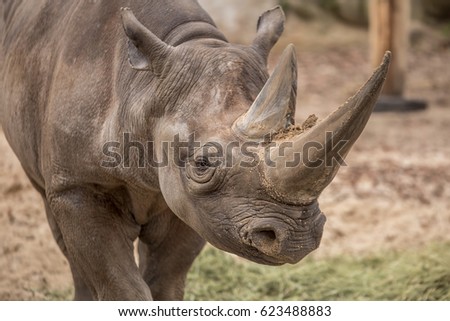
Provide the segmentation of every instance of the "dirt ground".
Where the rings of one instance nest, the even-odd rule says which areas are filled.
[[[342,168],[333,182],[320,197],[321,208],[328,218],[321,247],[312,255],[322,257],[345,254],[357,255],[389,249],[417,248],[430,243],[450,240],[450,71],[450,50],[448,41],[435,31],[419,26],[415,33],[414,44],[410,52],[408,78],[405,97],[427,100],[429,107],[425,111],[406,113],[377,113],[373,115],[363,134],[346,160],[347,166]],[[40,196],[32,188],[0,130],[0,300],[38,300],[71,287],[69,267],[53,240],[47,224]],[[321,119],[349,97],[371,75],[366,31],[334,23],[326,24],[306,23],[292,20],[287,25],[287,34],[277,48],[294,41],[298,50],[299,64],[299,91],[297,109],[299,123],[314,112]]]

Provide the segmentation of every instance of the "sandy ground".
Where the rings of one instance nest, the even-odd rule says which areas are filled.
[[[373,115],[366,129],[347,159],[347,164],[320,198],[321,207],[328,217],[321,248],[313,255],[320,257],[347,254],[360,254],[389,249],[418,248],[429,243],[450,240],[450,99],[449,94],[450,78],[449,46],[436,35],[426,30],[411,51],[409,63],[408,80],[405,97],[426,99],[430,105],[426,111],[410,113],[379,113]],[[0,300],[39,300],[50,294],[64,292],[71,286],[71,277],[67,263],[54,242],[47,224],[40,195],[32,188],[0,130]],[[291,40],[297,45],[299,60],[299,90],[297,119],[301,121],[313,113],[322,118],[341,103],[363,83],[370,74],[366,34],[363,30],[340,26],[320,26],[291,21],[288,25],[288,36],[282,39],[280,47]]]

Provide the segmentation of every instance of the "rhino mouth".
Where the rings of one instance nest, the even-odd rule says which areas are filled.
[[[240,236],[242,242],[245,247],[243,256],[252,261],[268,265],[280,265],[288,263],[293,264],[297,263],[314,250],[319,247],[326,218],[324,214],[317,208],[317,212],[311,217],[305,220],[300,219],[296,220],[296,226],[289,225],[277,218],[261,219],[256,219],[251,222],[241,229]]]

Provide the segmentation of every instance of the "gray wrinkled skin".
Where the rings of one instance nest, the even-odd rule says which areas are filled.
[[[260,18],[254,42],[248,46],[229,44],[207,14],[193,1],[75,1],[57,2],[37,0],[29,1],[3,1],[1,7],[0,95],[1,123],[7,139],[35,188],[41,193],[53,235],[70,264],[74,280],[76,300],[181,300],[183,296],[186,273],[206,241],[219,248],[259,263],[274,265],[297,262],[319,246],[325,218],[318,207],[317,197],[333,177],[338,168],[325,175],[332,177],[303,199],[301,179],[281,168],[266,169],[262,163],[252,169],[239,167],[238,162],[245,156],[233,149],[234,166],[200,168],[192,165],[199,153],[180,155],[186,166],[140,167],[136,150],[130,156],[130,166],[106,167],[100,165],[105,156],[101,151],[105,143],[122,140],[123,133],[131,133],[133,141],[154,142],[152,153],[160,160],[167,156],[172,159],[173,150],[161,144],[177,135],[185,142],[193,132],[202,144],[211,141],[225,145],[230,141],[244,142],[254,116],[242,116],[250,109],[268,131],[278,131],[280,124],[292,125],[296,88],[296,70],[294,49],[290,47],[279,69],[291,73],[292,90],[282,89],[279,74],[268,87],[267,56],[283,30],[284,16],[280,8],[269,10]],[[371,94],[364,120],[358,119],[352,124],[362,130],[381,86],[380,76]],[[139,268],[134,262],[132,242],[139,238]],[[254,103],[264,86],[262,93],[272,99],[270,104]],[[266,116],[277,107],[281,117]],[[307,174],[306,184],[311,184],[316,176]],[[346,128],[335,125],[336,132],[347,132]],[[289,185],[276,187],[284,182],[279,177],[289,181]],[[353,144],[358,133],[348,136]],[[132,11],[119,9],[128,4]],[[233,130],[238,124],[241,132]]]

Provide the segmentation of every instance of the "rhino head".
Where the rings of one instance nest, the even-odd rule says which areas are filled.
[[[159,160],[168,157],[170,165],[157,168],[158,186],[167,204],[174,213],[200,235],[216,247],[259,263],[274,265],[297,262],[319,246],[326,218],[319,208],[317,199],[336,174],[345,157],[367,123],[386,76],[391,54],[386,54],[381,65],[355,95],[322,121],[310,128],[298,128],[294,124],[297,86],[296,54],[293,45],[288,45],[269,78],[266,65],[269,52],[283,31],[284,13],[277,7],[264,13],[259,20],[255,39],[250,46],[232,45],[223,40],[199,36],[175,45],[167,45],[139,22],[130,10],[122,10],[122,21],[129,44],[129,61],[133,68],[148,73],[151,78],[153,93],[146,104],[160,111],[152,137],[157,147],[155,152]]]

